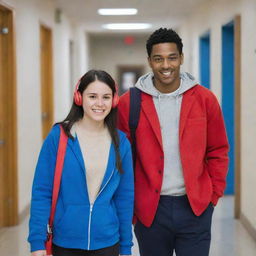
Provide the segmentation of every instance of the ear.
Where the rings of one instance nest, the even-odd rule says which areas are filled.
[[[182,52],[181,57],[181,66],[184,62],[184,54]]]
[[[152,65],[150,57],[148,57],[147,59],[148,61],[148,65],[149,63],[150,68],[152,68]]]

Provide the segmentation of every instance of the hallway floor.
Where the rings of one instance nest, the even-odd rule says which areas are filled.
[[[233,218],[234,198],[231,196],[226,196],[220,200],[218,205],[215,209],[213,220],[212,231],[212,238],[211,251],[210,256],[256,256],[256,243],[247,232],[241,224],[241,223]],[[5,228],[0,230],[0,248],[1,256],[24,256],[29,255],[29,249],[28,245],[26,241],[27,237],[28,217],[18,226],[9,228]],[[139,256],[137,245],[135,240],[135,245],[133,249],[133,256]]]

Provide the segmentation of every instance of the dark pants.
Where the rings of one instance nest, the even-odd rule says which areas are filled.
[[[201,216],[196,216],[192,211],[187,196],[161,196],[156,215],[150,228],[144,226],[142,223],[138,221],[135,226],[134,230],[139,244],[140,256],[172,256],[174,250],[177,256],[208,256],[209,252],[211,236],[211,225],[212,215],[214,207],[211,203]]]
[[[60,247],[54,244],[53,245],[53,256],[119,256],[119,243],[116,244],[112,246],[96,250],[91,250],[73,249]]]

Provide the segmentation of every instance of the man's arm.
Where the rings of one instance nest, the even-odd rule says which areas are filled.
[[[212,180],[213,188],[212,202],[215,206],[219,198],[223,195],[226,184],[226,177],[228,169],[228,162],[229,164],[228,156],[228,152],[229,148],[223,116],[218,102],[214,94],[208,108],[207,119],[207,140],[206,163],[210,176]]]

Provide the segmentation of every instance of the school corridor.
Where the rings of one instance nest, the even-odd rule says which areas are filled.
[[[208,88],[216,95],[222,109],[226,126],[230,148],[229,156],[230,160],[225,196],[221,199],[214,211],[212,230],[212,242],[210,256],[256,256],[256,149],[256,32],[256,0],[133,0],[129,1],[119,0],[0,0],[0,256],[21,256],[30,255],[27,242],[31,189],[35,166],[42,143],[54,123],[61,121],[66,117],[72,103],[74,89],[77,82],[84,73],[93,68],[108,71],[119,85],[119,95],[132,87],[140,76],[150,71],[146,50],[146,40],[151,33],[161,27],[174,28],[181,37],[183,42],[184,63],[181,70],[191,73],[203,86]],[[108,14],[109,8],[117,8],[126,9],[127,13]],[[139,256],[138,247],[134,237],[133,256]]]

